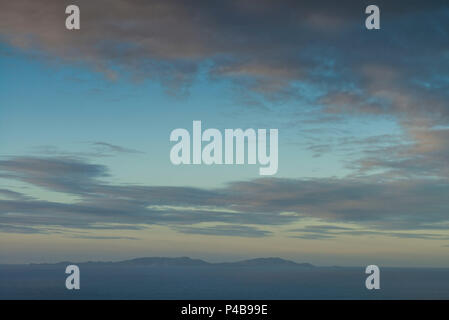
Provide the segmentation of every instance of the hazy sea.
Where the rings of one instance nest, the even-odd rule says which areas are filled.
[[[273,266],[157,266],[98,264],[80,264],[81,289],[68,291],[65,287],[65,264],[52,264],[48,265],[0,265],[0,299],[449,299],[449,269],[381,268],[380,290],[366,290],[365,285],[366,274],[363,267],[319,267]]]

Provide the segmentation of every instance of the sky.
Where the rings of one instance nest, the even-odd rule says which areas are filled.
[[[183,256],[218,261],[274,256],[321,265],[364,265],[449,267],[449,44],[449,7],[446,1],[312,1],[231,0],[227,1],[122,0],[114,1],[0,0],[0,239],[0,263],[111,260],[141,256]],[[279,129],[279,169],[275,176],[259,176],[259,165],[172,165],[169,155],[173,144],[169,139],[172,130],[183,127],[192,132],[192,121],[201,120],[203,128]],[[81,30],[65,29],[65,6],[76,3],[81,10]],[[376,3],[381,11],[381,30],[365,29],[365,6]]]

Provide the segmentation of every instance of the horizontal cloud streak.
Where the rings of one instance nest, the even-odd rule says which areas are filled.
[[[412,239],[437,240],[449,240],[449,236],[446,231],[446,234],[414,232],[405,232],[377,231],[343,227],[324,225],[311,225],[303,228],[290,230],[292,237],[296,238],[320,240],[334,239],[340,236],[377,236],[401,238]],[[435,230],[432,226],[421,226],[420,228],[432,231]],[[440,228],[441,231],[445,231],[449,230],[449,224]]]
[[[227,236],[255,237],[262,237],[267,236],[272,233],[268,231],[261,230],[257,228],[247,226],[231,225],[218,225],[213,227],[196,227],[180,226],[175,228],[176,231],[184,233],[200,234],[204,235]]]
[[[55,158],[17,157],[0,161],[0,169],[2,177],[21,181],[56,192],[61,192],[78,196],[79,200],[75,203],[61,203],[28,198],[13,192],[14,197],[0,201],[0,224],[30,228],[38,226],[98,229],[132,229],[144,225],[166,225],[180,232],[206,234],[254,236],[265,236],[270,234],[252,226],[284,226],[308,217],[330,222],[352,223],[376,232],[388,230],[386,236],[405,237],[405,233],[397,232],[409,230],[449,231],[449,205],[447,201],[449,186],[446,180],[422,179],[393,180],[376,178],[354,179],[292,179],[266,178],[228,183],[226,187],[207,190],[199,188],[187,187],[111,185],[100,180],[109,174],[106,167],[85,162],[78,159]],[[354,235],[359,230],[348,230],[342,227],[310,227],[300,231],[315,237],[332,237],[336,231]],[[202,227],[199,223],[216,223],[216,227]],[[426,239],[437,238],[426,235]]]

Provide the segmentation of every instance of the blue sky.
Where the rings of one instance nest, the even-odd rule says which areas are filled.
[[[230,179],[254,178],[259,175],[255,166],[202,168],[188,167],[175,168],[167,160],[170,148],[174,145],[167,139],[174,128],[185,128],[191,131],[193,120],[202,120],[204,128],[281,128],[280,148],[282,163],[279,175],[285,177],[341,176],[349,172],[341,162],[343,157],[331,153],[319,158],[304,146],[309,143],[303,130],[315,129],[323,131],[317,136],[324,139],[339,130],[351,131],[345,135],[369,136],[379,134],[400,134],[394,122],[382,119],[375,121],[348,118],[344,125],[330,127],[326,125],[304,123],[299,126],[290,126],[288,116],[299,103],[305,110],[314,108],[303,101],[282,102],[282,111],[267,111],[260,107],[248,108],[235,94],[227,81],[209,82],[201,73],[186,95],[178,96],[167,93],[164,87],[152,81],[135,81],[128,79],[126,73],[122,78],[111,81],[85,67],[32,59],[23,52],[4,46],[11,56],[2,58],[2,97],[5,122],[2,126],[3,150],[5,155],[36,153],[49,147],[65,152],[89,152],[95,142],[105,142],[130,148],[142,152],[123,161],[121,156],[111,159],[101,159],[118,174],[125,172],[122,181],[152,184],[172,184],[166,172],[174,170],[174,176],[181,176],[172,183],[188,185],[192,183],[191,174],[199,175],[194,184],[198,186],[216,186]],[[205,179],[201,178],[204,169],[208,172]],[[209,173],[216,178],[211,181]],[[162,175],[157,175],[163,167]]]

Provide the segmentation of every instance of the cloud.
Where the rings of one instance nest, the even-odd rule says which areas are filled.
[[[383,170],[388,172],[391,177],[405,177],[409,176],[445,178],[449,178],[449,168],[447,165],[447,160],[449,156],[449,129],[425,129],[421,128],[410,130],[410,134],[413,138],[412,143],[405,143],[381,147],[369,153],[357,163],[351,166],[361,173],[369,173],[378,170]]]
[[[91,187],[95,185],[97,178],[108,176],[107,170],[104,166],[98,165],[93,165],[74,158],[66,157],[41,158],[37,157],[15,157],[15,158],[4,160],[0,160],[0,169],[6,173],[0,175],[0,177],[14,179],[52,190],[77,194],[81,194],[89,192]]]
[[[30,234],[41,233],[45,233],[44,231],[37,228],[24,226],[9,225],[5,224],[0,224],[0,232],[9,233],[13,233]]]
[[[143,154],[144,152],[134,149],[128,148],[113,144],[99,141],[91,142],[87,144],[95,150],[86,151],[68,152],[57,147],[49,145],[44,145],[33,148],[33,153],[42,154],[49,156],[70,157],[76,157],[78,158],[83,157],[87,158],[108,157],[114,156],[118,154]]]
[[[71,238],[86,239],[105,240],[118,240],[116,239],[123,240],[138,240],[140,239],[135,237],[117,236],[98,236],[80,235],[72,235]]]
[[[18,200],[23,200],[32,199],[18,192],[13,191],[5,189],[0,189],[0,196],[1,196],[7,199]]]
[[[338,84],[352,82],[361,72],[354,69],[373,61],[394,66],[404,66],[403,57],[406,50],[408,59],[416,64],[418,57],[437,56],[441,51],[441,42],[438,38],[447,22],[444,13],[447,4],[443,1],[395,3],[383,0],[377,3],[385,13],[382,17],[383,24],[390,32],[368,34],[363,28],[364,10],[369,1],[340,1],[337,6],[334,1],[326,0],[321,2],[284,0],[278,1],[233,0],[224,2],[201,0],[193,4],[174,0],[156,0],[144,1],[132,0],[113,2],[103,0],[95,1],[80,0],[76,3],[81,9],[81,30],[71,33],[64,28],[65,8],[70,1],[47,0],[39,2],[19,0],[4,4],[0,17],[0,34],[3,39],[14,46],[73,63],[84,63],[112,78],[119,76],[121,67],[135,78],[151,78],[178,89],[191,81],[206,63],[212,78],[225,78],[245,84],[257,92],[274,97],[296,94],[295,82],[314,82],[318,77],[330,88],[339,88]],[[408,39],[411,35],[419,39],[418,43],[405,43],[395,38]],[[404,25],[404,19],[414,22],[420,18],[420,24]],[[437,53],[423,48],[422,44],[439,49]],[[388,43],[388,50],[377,50],[380,44]],[[429,30],[429,35],[422,35],[422,30]],[[348,71],[348,66],[353,68],[354,74]]]
[[[21,181],[52,191],[76,195],[79,200],[73,203],[52,202],[18,196],[14,199],[0,200],[0,224],[30,227],[38,226],[95,229],[128,229],[145,225],[164,225],[180,232],[207,234],[253,236],[266,236],[270,233],[257,228],[265,226],[285,226],[305,218],[312,218],[331,223],[350,223],[373,232],[384,232],[388,236],[405,237],[405,232],[429,239],[424,232],[449,230],[448,202],[449,184],[445,179],[408,179],[394,180],[387,177],[326,179],[295,179],[265,178],[232,182],[223,188],[207,189],[187,187],[116,185],[102,182],[101,178],[107,175],[108,169],[104,166],[87,163],[77,159],[19,157],[0,161],[1,176]],[[300,233],[311,236],[331,237],[337,232],[352,234],[361,230],[348,230],[337,227],[305,227]],[[200,227],[199,223],[215,223],[216,227]]]
[[[270,236],[271,232],[252,227],[239,225],[218,225],[213,227],[200,227],[180,226],[175,228],[176,231],[183,233],[200,234],[204,235],[227,236],[253,237],[261,237]]]
[[[138,154],[142,154],[143,152],[133,149],[127,148],[112,144],[104,142],[92,142],[93,147],[94,146],[99,147],[99,152],[100,152],[104,150],[117,153],[125,153]]]
[[[222,192],[218,190],[206,190],[195,188],[181,187],[114,185],[104,183],[99,179],[109,175],[105,166],[91,164],[79,159],[56,158],[16,157],[0,161],[1,178],[19,180],[55,192],[60,192],[78,196],[80,201],[73,203],[65,203],[46,201],[35,199],[27,200],[21,196],[14,199],[0,200],[0,223],[20,225],[38,225],[73,228],[104,229],[130,229],[132,224],[154,224],[175,226],[196,224],[206,222],[270,225],[280,225],[295,221],[297,217],[285,216],[275,212],[262,212],[257,215],[247,212],[233,210],[227,199],[222,199]],[[241,231],[250,235],[250,229],[242,227]],[[231,230],[221,230],[222,234]]]
[[[401,238],[412,239],[439,240],[449,240],[449,235],[446,234],[414,232],[402,232],[380,231],[355,228],[342,227],[329,225],[310,225],[302,228],[289,230],[293,234],[291,237],[297,238],[319,240],[323,240],[334,239],[340,236],[377,236]],[[421,228],[428,230],[435,230],[434,226],[421,226]],[[449,230],[449,225],[439,227],[439,230],[444,231]]]
[[[416,175],[449,176],[444,158],[449,152],[445,131],[434,129],[449,126],[449,81],[447,77],[449,70],[447,35],[449,28],[449,7],[446,1],[394,1],[380,0],[375,3],[381,8],[381,30],[372,32],[364,29],[365,7],[372,3],[368,1],[321,1],[265,0],[197,1],[193,3],[173,0],[77,1],[81,9],[81,31],[69,31],[64,28],[66,6],[72,2],[53,0],[33,1],[17,0],[2,3],[0,15],[0,37],[3,41],[34,56],[79,65],[86,65],[109,78],[128,77],[135,79],[150,79],[161,83],[171,92],[183,94],[200,73],[205,73],[210,81],[229,81],[247,105],[263,104],[263,110],[279,109],[282,101],[294,101],[287,119],[303,120],[308,111],[312,121],[328,124],[354,117],[385,117],[396,120],[403,130],[403,139],[415,144],[414,148],[403,148],[402,143],[385,159],[368,155],[358,163],[359,174],[371,169],[391,170],[392,174],[404,176]],[[99,141],[96,145],[114,152],[136,152],[132,150]],[[312,150],[316,156],[333,149],[318,141]],[[431,145],[434,150],[431,154],[427,148]]]

